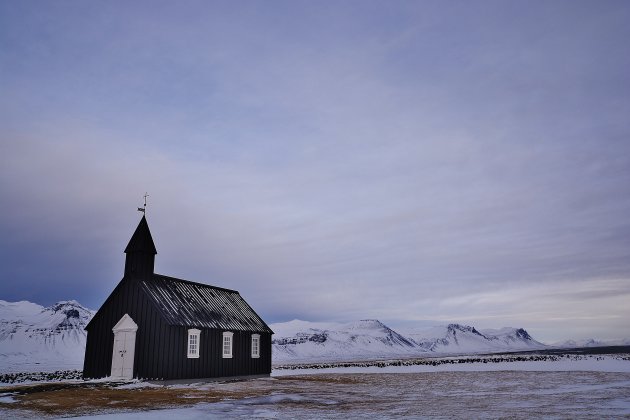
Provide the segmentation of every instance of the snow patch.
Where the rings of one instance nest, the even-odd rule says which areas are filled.
[[[13,403],[17,402],[16,401],[12,396],[8,395],[2,395],[4,396],[0,396],[0,403],[8,404]]]

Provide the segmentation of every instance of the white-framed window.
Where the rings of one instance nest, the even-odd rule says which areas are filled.
[[[187,358],[199,358],[200,350],[200,330],[196,329],[188,329],[187,352]]]
[[[260,335],[258,334],[252,334],[251,339],[251,357],[254,358],[259,358],[260,356]]]
[[[232,358],[233,338],[233,332],[224,332],[223,335],[222,356],[224,358]]]

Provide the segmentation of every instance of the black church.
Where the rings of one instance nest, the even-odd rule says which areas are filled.
[[[154,263],[157,252],[145,217],[143,216],[125,250],[126,258],[124,276],[86,327],[88,331],[83,374],[83,378],[101,378],[110,376],[116,379],[181,380],[243,376],[268,376],[271,371],[271,330],[268,326],[236,291],[166,276],[154,273]]]

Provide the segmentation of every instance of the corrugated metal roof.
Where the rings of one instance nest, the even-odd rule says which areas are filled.
[[[142,288],[147,294],[170,325],[210,328],[226,330],[265,332],[272,332],[265,322],[261,319],[240,295],[237,291],[217,287],[161,275],[155,274],[150,281],[141,281]]]

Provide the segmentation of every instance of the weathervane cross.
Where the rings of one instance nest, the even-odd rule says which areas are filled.
[[[140,212],[144,212],[142,213],[146,214],[147,198],[148,197],[150,197],[146,191],[143,197],[144,199],[144,205],[141,209],[140,207],[136,209]]]

